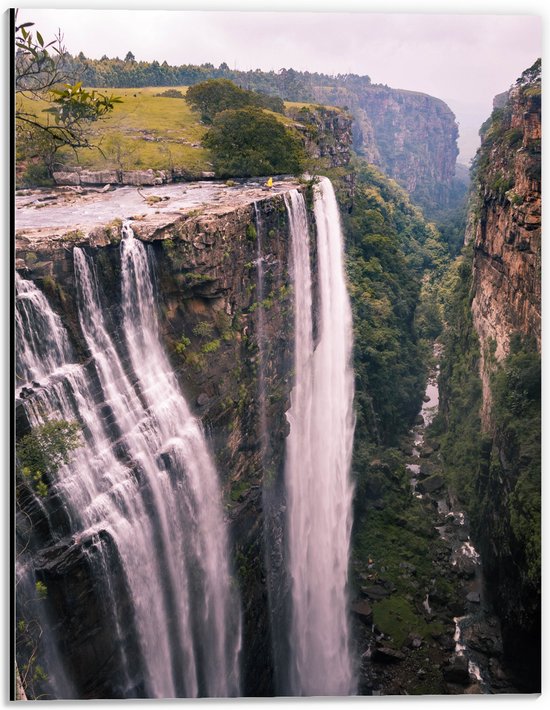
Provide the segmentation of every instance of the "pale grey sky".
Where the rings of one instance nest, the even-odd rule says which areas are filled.
[[[460,161],[468,164],[479,142],[477,134],[481,124],[490,114],[493,96],[505,90],[541,53],[541,18],[533,15],[402,14],[315,12],[262,12],[111,10],[20,10],[21,18],[32,19],[45,37],[51,37],[61,28],[67,48],[73,53],[83,52],[88,57],[98,58],[103,55],[124,57],[130,49],[138,60],[165,60],[171,64],[212,62],[216,66],[223,62],[239,69],[277,70],[283,67],[337,74],[350,72],[369,75],[373,82],[427,93],[445,100],[457,116],[460,133]]]

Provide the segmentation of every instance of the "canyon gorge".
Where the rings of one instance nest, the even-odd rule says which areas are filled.
[[[17,189],[14,238],[15,406],[14,534],[16,547],[16,650],[18,676],[27,698],[128,698],[312,696],[539,692],[540,684],[540,371],[541,322],[540,61],[519,78],[481,129],[482,144],[472,167],[469,195],[456,170],[458,128],[452,111],[436,97],[371,84],[367,76],[305,83],[302,74],[278,76],[279,93],[289,103],[284,116],[301,141],[316,175],[262,177],[186,179],[176,169],[105,172],[65,165],[53,187]],[[71,58],[91,86],[104,86],[101,61]],[[459,223],[460,245],[453,244],[447,219]],[[248,89],[265,87],[266,78],[258,73]]]

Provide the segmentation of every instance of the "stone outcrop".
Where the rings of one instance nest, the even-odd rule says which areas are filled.
[[[348,112],[334,108],[322,106],[314,106],[308,105],[299,109],[291,108],[287,110],[287,114],[296,121],[295,127],[304,135],[306,150],[311,157],[324,159],[330,168],[345,167],[350,162],[353,143],[353,134],[352,130],[353,118]]]
[[[58,185],[67,186],[118,185],[148,186],[159,185],[173,181],[173,175],[166,171],[148,169],[144,170],[125,171],[119,170],[87,170],[80,168],[65,168],[64,170],[52,173],[53,181]]]

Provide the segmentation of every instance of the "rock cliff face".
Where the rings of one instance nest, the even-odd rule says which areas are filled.
[[[483,143],[476,159],[475,191],[467,240],[474,243],[474,295],[472,306],[475,327],[481,342],[481,373],[483,385],[483,407],[482,418],[485,429],[490,429],[490,372],[492,355],[500,363],[509,352],[511,337],[516,333],[533,338],[539,351],[541,342],[541,104],[540,70],[525,73],[508,93],[506,103],[501,96],[490,119],[482,128]]]
[[[420,93],[395,89],[380,85],[365,84],[352,88],[336,87],[315,87],[316,98],[323,103],[348,107],[354,118],[354,141],[357,151],[369,161],[381,167],[384,172],[402,185],[411,195],[414,201],[429,209],[449,207],[458,150],[457,145],[458,129],[454,115],[447,105],[439,99]]]
[[[272,564],[264,544],[267,535],[271,544],[277,545],[277,517],[284,502],[279,496],[284,464],[284,440],[287,434],[286,414],[292,380],[293,322],[288,256],[288,227],[284,193],[296,184],[278,184],[279,194],[267,195],[256,189],[238,200],[227,199],[213,209],[168,215],[154,215],[133,221],[134,235],[149,243],[154,254],[164,342],[189,403],[205,426],[222,481],[227,515],[231,522],[233,553],[243,604],[243,694],[266,695],[273,693],[272,644],[269,631],[265,565]],[[54,542],[62,533],[41,525],[34,526],[34,545],[42,550],[39,576],[47,585],[49,602],[62,636],[62,646],[82,697],[117,697],[118,652],[109,645],[108,630],[98,626],[107,613],[97,595],[83,539],[81,549],[71,541]],[[86,348],[78,321],[71,245],[80,244],[93,258],[99,273],[109,322],[120,322],[120,295],[119,291],[121,223],[114,222],[88,233],[72,230],[30,230],[18,234],[16,250],[18,272],[41,288],[63,320],[82,361],[86,360]],[[264,313],[263,363],[268,439],[263,455],[260,447],[258,377],[260,362],[258,331],[260,309]],[[109,668],[99,686],[93,671],[100,657],[109,658]],[[265,490],[271,491],[272,528],[264,531]],[[258,257],[263,261],[263,299],[256,294]],[[79,598],[88,600],[78,615],[72,614],[69,600]],[[129,631],[126,653],[134,654],[136,644]],[[25,419],[19,406],[18,433],[25,433]],[[125,589],[115,590],[123,606]]]
[[[315,158],[325,159],[329,167],[334,168],[346,166],[350,161],[353,142],[352,117],[349,113],[338,109],[321,106],[305,106],[299,109],[293,108],[287,109],[287,114],[297,122],[296,126],[305,138],[306,148],[309,155]]]
[[[480,373],[482,384],[481,420],[485,438],[481,468],[476,484],[476,495],[481,503],[477,528],[477,535],[496,611],[502,620],[505,650],[514,666],[519,687],[534,693],[540,688],[540,382],[541,314],[541,185],[540,181],[541,91],[540,60],[520,78],[508,93],[505,101],[499,96],[490,120],[482,127],[482,145],[476,159],[474,178],[475,191],[470,219],[469,239],[474,243],[472,320],[480,341]]]

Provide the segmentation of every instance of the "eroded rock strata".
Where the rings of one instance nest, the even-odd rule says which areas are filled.
[[[491,117],[482,128],[482,143],[476,162],[470,238],[473,243],[473,323],[480,341],[480,374],[482,385],[481,425],[484,436],[481,464],[476,486],[479,509],[476,536],[479,542],[496,611],[502,622],[505,654],[515,669],[517,682],[521,689],[535,693],[540,688],[540,397],[541,299],[541,98],[540,65],[540,60],[521,76],[505,97],[500,97]]]

